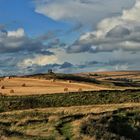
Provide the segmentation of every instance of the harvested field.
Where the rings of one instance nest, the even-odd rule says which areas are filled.
[[[82,89],[82,91],[92,91],[109,90],[116,89],[114,90],[129,89],[133,87],[133,88],[138,89],[140,86],[140,72],[138,71],[122,71],[118,72],[104,72],[90,73],[70,74],[58,74],[50,75],[44,74],[28,76],[19,77],[5,78],[4,77],[3,81],[1,77],[0,85],[1,87],[5,87],[0,89],[0,93],[6,94],[9,95],[24,95],[41,94],[62,93],[67,92],[63,89],[68,88],[68,92],[76,92],[81,91],[78,89]],[[10,89],[14,89],[14,93],[10,94]]]
[[[123,78],[130,79],[134,81],[140,81],[140,71],[111,71],[107,72],[96,72],[84,73],[80,73],[76,75],[83,76],[87,76],[88,75],[92,77],[96,77],[97,80],[103,80],[107,78],[111,78],[114,79],[119,78]]]
[[[9,95],[24,95],[41,94],[59,93],[65,93],[64,88],[67,87],[69,92],[75,92],[79,90],[77,89],[82,89],[84,91],[101,90],[110,89],[101,85],[98,85],[89,83],[71,82],[64,80],[57,80],[54,82],[52,82],[52,80],[37,79],[31,78],[14,78],[10,79],[2,80],[0,84],[4,86],[6,88],[4,89],[0,89],[0,92]],[[9,92],[12,88],[14,91],[14,93],[10,94],[10,92]]]

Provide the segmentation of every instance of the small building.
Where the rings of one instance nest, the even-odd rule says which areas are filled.
[[[48,69],[48,74],[53,74],[53,70],[52,69]]]

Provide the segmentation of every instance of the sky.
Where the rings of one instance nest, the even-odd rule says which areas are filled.
[[[54,72],[73,73],[81,72],[104,71],[136,70],[140,70],[140,0],[67,0],[0,0],[0,76],[9,75],[20,75],[42,73],[46,73],[49,69],[53,69]]]

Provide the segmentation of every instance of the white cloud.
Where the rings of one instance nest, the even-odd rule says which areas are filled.
[[[76,21],[84,24],[86,24],[84,23],[92,25],[91,24],[99,22],[102,19],[108,16],[116,15],[117,13],[117,15],[121,12],[123,8],[129,8],[134,4],[135,0],[36,0],[36,7],[35,11],[38,13],[42,14],[51,18],[55,20],[61,20]]]
[[[140,51],[140,38],[139,40],[140,34],[140,9],[140,1],[138,0],[136,2],[136,3],[131,9],[123,11],[121,16],[114,17],[105,19],[100,22],[97,27],[97,30],[92,32],[89,32],[81,36],[73,45],[68,48],[68,52],[72,53],[85,52],[85,51],[94,53],[101,52],[111,52],[115,50],[132,51]]]
[[[20,28],[15,31],[8,31],[8,35],[6,36],[11,37],[18,37],[16,38],[20,37],[19,38],[24,36],[25,34],[24,29]]]
[[[122,19],[127,20],[139,21],[138,20],[140,21],[140,1],[138,0],[137,1],[134,7],[130,10],[124,10],[123,13]]]
[[[47,45],[43,44],[42,38],[42,40],[37,38],[35,39],[28,37],[29,36],[25,34],[24,29],[20,28],[19,28],[16,30],[12,31],[0,30],[0,53],[9,53],[22,52],[20,51],[25,52],[29,53],[29,52],[41,54],[46,54],[51,55],[52,53],[48,51],[47,50]]]
[[[36,55],[35,57],[31,58],[24,59],[23,61],[18,63],[18,67],[23,67],[23,68],[35,65],[41,66],[45,66],[45,65],[57,63],[58,61],[57,57],[53,55],[52,56],[40,55]]]
[[[129,68],[128,64],[123,64],[125,65],[116,65],[115,68],[114,66],[115,70],[119,71],[117,70],[128,70]]]
[[[139,25],[140,21],[140,0],[136,0],[136,3],[135,4],[131,9],[127,10],[123,10],[122,15],[120,16],[109,18],[107,18],[101,21],[98,25],[96,34],[99,36],[101,36],[99,35],[105,36],[106,33],[112,29],[119,25],[120,26],[125,26],[130,29],[134,28],[135,26]]]

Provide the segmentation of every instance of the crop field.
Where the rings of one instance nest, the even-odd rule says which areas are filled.
[[[107,87],[100,85],[93,84],[89,83],[81,83],[74,81],[70,83],[68,80],[54,80],[56,81],[40,79],[28,78],[12,78],[10,79],[5,79],[0,82],[1,87],[3,86],[4,86],[4,89],[1,88],[0,90],[1,93],[8,95],[24,95],[41,94],[60,93],[75,92],[80,90],[84,91],[103,90],[108,89]],[[13,92],[9,92],[12,90],[13,90]],[[65,89],[65,88],[67,88],[66,92]]]
[[[140,72],[101,72],[99,73],[92,73],[70,74],[51,74],[53,75],[43,74],[15,77],[0,77],[0,83],[1,87],[0,92],[0,140],[80,140],[78,139],[85,140],[140,140]]]
[[[41,94],[62,93],[74,92],[83,91],[90,91],[111,90],[117,90],[133,88],[138,89],[140,86],[140,72],[109,72],[111,73],[105,72],[102,72],[98,73],[90,73],[72,74],[68,74],[42,75],[27,76],[21,77],[1,78],[0,84],[1,88],[0,89],[0,93],[7,95],[26,95]]]
[[[127,81],[131,82],[129,81],[133,82],[140,83],[140,71],[115,71],[117,72],[111,71],[113,72],[96,72],[86,73],[82,73],[76,74],[84,77],[89,76],[91,78],[96,78],[97,80],[104,81],[109,81],[107,82],[115,81],[119,81],[117,82],[121,81],[124,82],[122,81],[127,82]]]

